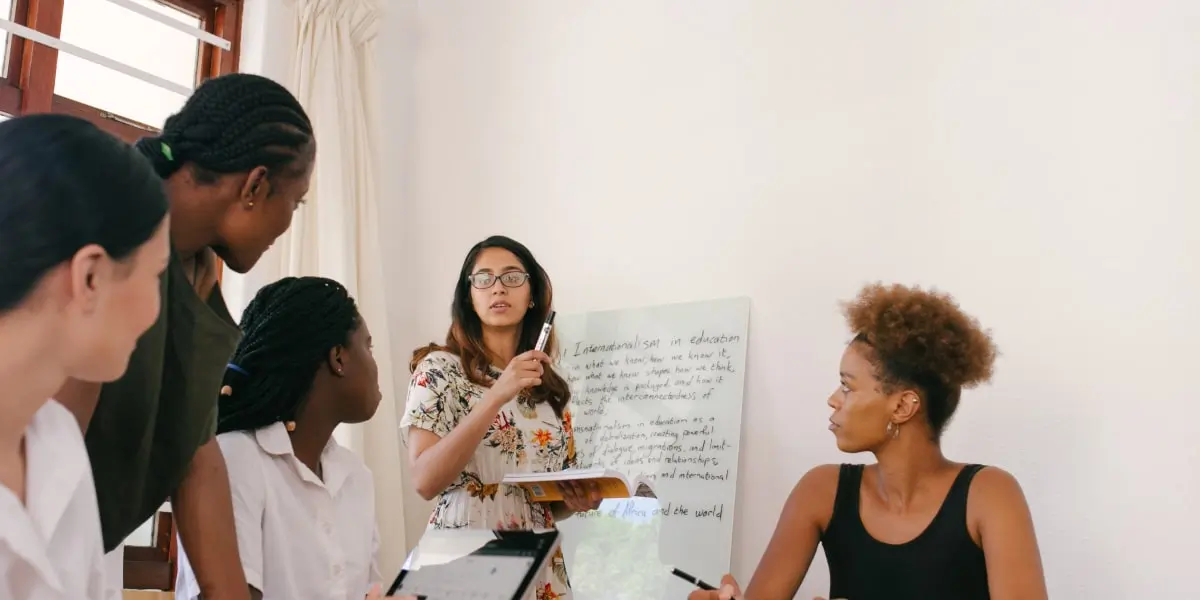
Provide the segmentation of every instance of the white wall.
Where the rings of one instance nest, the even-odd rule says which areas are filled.
[[[1190,0],[1116,3],[1016,0],[1004,3],[643,0],[499,3],[439,0],[419,3],[385,35],[404,36],[417,67],[399,59],[390,67],[400,99],[390,127],[394,220],[380,224],[391,237],[392,323],[398,371],[408,348],[443,336],[458,264],[471,244],[495,232],[525,241],[546,264],[556,285],[558,309],[571,311],[740,295],[753,299],[733,572],[748,579],[765,547],[786,494],[805,470],[818,463],[866,459],[838,454],[825,427],[840,352],[848,336],[835,304],[872,280],[938,285],[991,327],[1003,352],[994,386],[969,394],[944,443],[951,458],[1005,466],[1022,481],[1035,515],[1052,598],[1190,596],[1199,544],[1200,410],[1194,378],[1200,285],[1196,272],[1200,185],[1200,4]],[[819,556],[799,598],[827,592],[827,569]],[[408,503],[410,532],[418,535],[428,506]]]

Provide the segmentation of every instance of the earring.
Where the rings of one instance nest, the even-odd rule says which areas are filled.
[[[253,208],[254,204],[254,202],[255,201],[252,200],[248,201],[247,206],[249,208]]]
[[[338,375],[342,375],[343,374],[343,370],[341,368],[339,368],[335,370]]]
[[[898,439],[900,430],[900,426],[894,423],[889,421],[886,430],[886,434],[893,440]]]
[[[293,421],[286,421],[285,423],[285,427],[288,432],[294,432],[296,428],[296,423]]]
[[[534,308],[535,306],[535,304],[532,300],[529,305],[530,308]]]

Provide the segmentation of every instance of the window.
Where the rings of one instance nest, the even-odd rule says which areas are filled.
[[[208,77],[236,71],[242,0],[127,0],[188,26],[200,28],[231,41],[232,48],[228,52],[201,42],[183,32],[107,0],[0,0],[0,17],[8,16],[15,22],[189,89]],[[65,113],[87,118],[109,132],[130,142],[156,131],[168,117],[182,106],[187,97],[78,57],[3,32],[0,60],[0,113],[18,115],[45,112]]]

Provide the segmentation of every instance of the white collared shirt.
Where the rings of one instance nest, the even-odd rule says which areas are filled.
[[[378,537],[375,521],[373,477],[362,459],[331,439],[320,456],[324,482],[295,457],[289,436],[282,422],[253,432],[227,432],[217,437],[229,474],[240,559],[249,585],[261,591],[263,600],[363,600],[373,583],[382,583],[376,561]],[[195,598],[200,590],[180,545],[176,600]]]
[[[26,470],[26,500],[24,504],[9,488],[0,485],[0,599],[12,600],[104,599],[108,593],[104,583],[103,546],[97,500],[87,451],[78,422],[68,410],[56,401],[49,400],[35,415],[25,434]]]

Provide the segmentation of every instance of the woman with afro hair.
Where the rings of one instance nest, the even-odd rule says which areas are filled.
[[[839,449],[847,453],[872,452],[875,465],[823,465],[810,470],[798,483],[786,502],[772,539],[744,595],[748,600],[781,600],[793,598],[805,577],[819,543],[823,546],[830,569],[830,598],[857,600],[1039,600],[1047,597],[1040,555],[1028,506],[1016,478],[999,468],[951,461],[941,452],[940,437],[958,405],[962,390],[989,381],[997,351],[989,335],[946,294],[901,286],[870,285],[843,308],[854,337],[841,357],[839,386],[829,398],[830,426]],[[694,591],[690,600],[737,599],[744,598],[733,577],[726,576],[719,591]]]

